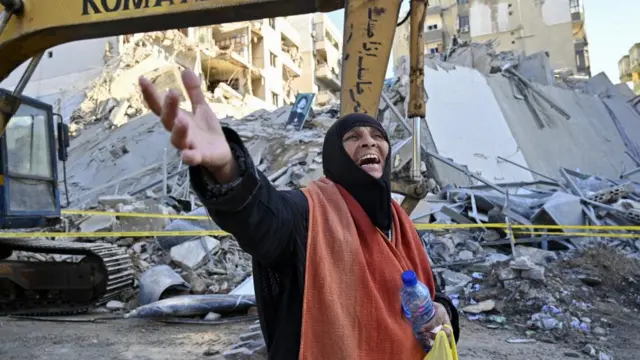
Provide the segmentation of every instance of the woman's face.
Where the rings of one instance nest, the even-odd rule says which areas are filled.
[[[385,164],[385,160],[389,151],[389,145],[384,136],[379,130],[371,127],[357,127],[352,129],[343,136],[343,145],[350,158],[359,166],[375,178],[379,178],[383,175]]]

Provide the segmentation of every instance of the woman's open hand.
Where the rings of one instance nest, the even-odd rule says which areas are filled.
[[[163,125],[171,134],[171,141],[174,147],[181,151],[182,160],[188,165],[193,166],[199,165],[205,167],[213,174],[217,181],[224,183],[232,181],[235,177],[237,172],[237,166],[218,119],[207,103],[200,87],[200,81],[194,72],[190,70],[184,70],[181,77],[192,106],[192,114],[179,108],[180,97],[175,90],[169,90],[163,99],[153,84],[146,78],[140,77],[139,82],[145,102],[150,109],[160,118]]]

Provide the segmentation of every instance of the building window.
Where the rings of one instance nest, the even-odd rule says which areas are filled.
[[[570,0],[570,5],[571,13],[579,13],[580,11],[580,1],[578,0]]]
[[[277,63],[277,57],[274,53],[270,52],[270,65],[275,68]]]
[[[273,92],[272,93],[272,101],[273,105],[278,106],[279,106],[279,98],[278,94],[277,94]]]
[[[438,24],[433,24],[431,25],[427,25],[427,29],[428,31],[437,30],[438,28]]]
[[[469,0],[457,0],[457,4],[461,5],[462,4],[468,4]]]
[[[276,22],[275,18],[270,18],[268,19],[269,23],[269,26],[273,29],[275,30],[276,26]]]
[[[459,28],[461,32],[468,32],[469,30],[469,16],[459,16],[458,19],[459,24]]]

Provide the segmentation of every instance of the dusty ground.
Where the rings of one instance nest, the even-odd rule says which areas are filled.
[[[136,320],[110,320],[100,323],[67,323],[19,320],[7,318],[0,318],[0,358],[4,360],[21,360],[29,358],[38,360],[63,359],[67,360],[112,359],[160,360],[167,359],[173,360],[206,359],[205,352],[213,353],[217,350],[223,350],[237,341],[237,336],[246,331],[253,322],[216,326],[171,324]],[[507,343],[505,340],[522,337],[516,330],[494,330],[485,328],[481,324],[464,321],[463,326],[463,339],[460,344],[460,355],[461,359],[490,360],[512,359],[517,360],[540,359],[577,358],[588,359],[577,349],[572,349],[562,344],[548,344],[544,343],[516,344]]]
[[[568,358],[589,359],[582,351],[587,344],[604,351],[616,360],[637,360],[640,348],[640,264],[608,249],[592,249],[569,260],[558,261],[549,267],[544,282],[530,282],[518,279],[516,288],[501,287],[494,272],[481,282],[488,291],[484,294],[476,293],[475,297],[489,295],[503,304],[501,313],[507,321],[503,324],[490,321],[470,321],[462,319],[462,337],[459,347],[460,359],[489,360],[563,359]],[[0,359],[6,360],[31,358],[41,360],[57,359],[72,360],[101,359],[172,360],[205,359],[227,349],[238,341],[238,335],[248,332],[255,320],[221,325],[170,324],[150,321],[116,319],[110,314],[69,317],[76,322],[57,322],[0,317]],[[592,328],[603,328],[604,335],[597,335],[593,332],[586,334],[571,328],[568,321],[561,327],[549,331],[533,330],[527,323],[533,313],[540,311],[541,306],[553,301],[564,314],[556,317],[561,321],[563,315],[590,319]],[[98,322],[77,322],[88,317],[96,318],[101,316],[112,317]],[[586,302],[591,305],[587,310],[576,307],[575,302]],[[513,343],[528,337],[534,342]]]

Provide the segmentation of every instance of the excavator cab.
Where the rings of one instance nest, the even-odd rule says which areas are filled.
[[[83,311],[94,305],[106,303],[131,286],[133,282],[132,262],[124,250],[109,244],[54,241],[37,237],[15,237],[10,233],[0,233],[0,315],[11,314],[44,314],[71,313]],[[66,161],[69,144],[68,127],[60,121],[56,124],[52,106],[27,96],[0,89],[0,117],[6,129],[0,139],[0,229],[39,229],[60,221],[61,210],[60,193],[58,187],[58,161]],[[32,261],[33,257],[24,257],[24,253],[37,253],[42,261]]]
[[[28,228],[36,228],[50,225],[60,218],[60,193],[58,189],[58,160],[65,161],[68,144],[68,127],[61,123],[56,125],[51,105],[23,95],[16,96],[4,89],[0,89],[0,99],[10,99],[15,106],[15,112],[6,126],[6,130],[0,140],[0,228],[5,229]],[[63,131],[56,136],[56,128]]]

